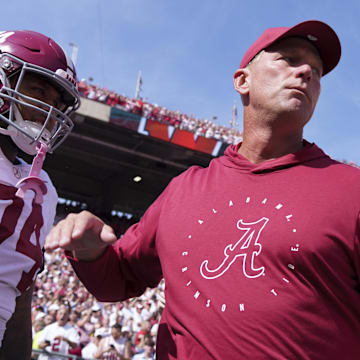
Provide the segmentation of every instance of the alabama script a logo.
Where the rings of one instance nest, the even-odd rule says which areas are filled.
[[[255,264],[257,258],[261,252],[262,247],[259,242],[261,233],[270,219],[263,217],[255,222],[245,222],[241,218],[237,223],[237,228],[242,231],[245,231],[241,238],[234,244],[230,244],[225,247],[224,252],[225,256],[219,266],[215,268],[209,268],[209,261],[205,260],[201,263],[200,270],[201,275],[206,279],[214,279],[219,277],[229,270],[234,263],[238,263],[237,259],[241,257],[243,274],[248,278],[255,278],[260,276],[264,273],[265,269],[264,267],[257,268]]]

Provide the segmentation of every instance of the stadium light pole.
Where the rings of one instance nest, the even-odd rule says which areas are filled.
[[[142,76],[141,69],[138,73],[138,77],[136,87],[135,94],[135,98],[138,99],[139,97],[140,91],[142,91],[142,87],[141,89],[142,83]]]
[[[70,42],[69,44],[72,48],[72,52],[71,59],[74,65],[76,65],[77,58],[78,54],[78,45],[74,43]]]
[[[229,122],[231,126],[232,129],[240,125],[239,124],[237,121],[237,109],[235,101],[233,106],[232,113],[232,118]]]

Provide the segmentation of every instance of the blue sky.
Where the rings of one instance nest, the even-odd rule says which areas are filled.
[[[337,33],[342,44],[342,57],[337,68],[322,79],[322,93],[316,110],[311,121],[305,128],[305,138],[320,145],[328,154],[337,159],[352,160],[360,164],[360,15],[360,0],[314,0],[229,1],[201,0],[63,0],[59,1],[43,0],[19,0],[14,3],[5,1],[2,5],[2,30],[27,29],[38,31],[51,37],[62,45],[70,55],[72,50],[71,42],[78,45],[77,69],[79,78],[94,78],[94,83],[129,96],[134,96],[138,70],[143,72],[143,89],[142,96],[152,102],[202,118],[217,116],[219,124],[229,125],[233,103],[237,103],[240,120],[242,112],[239,97],[232,87],[232,76],[249,45],[268,27],[281,26],[291,26],[305,20],[317,19],[328,23]]]

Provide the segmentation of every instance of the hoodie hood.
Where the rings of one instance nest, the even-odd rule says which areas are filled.
[[[241,143],[234,145],[230,145],[225,151],[224,156],[220,159],[224,166],[238,169],[243,172],[247,172],[255,174],[261,174],[280,170],[296,166],[300,164],[304,164],[312,162],[319,159],[327,158],[331,162],[330,157],[323,152],[320,148],[313,143],[310,143],[304,140],[304,145],[302,149],[297,152],[288,154],[278,158],[262,162],[263,163],[257,164],[252,163],[247,159],[238,153]]]

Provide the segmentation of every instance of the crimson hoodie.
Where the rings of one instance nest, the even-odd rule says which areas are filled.
[[[333,359],[360,360],[359,224],[360,192],[360,170],[330,159],[317,145],[306,143],[299,152],[257,164],[251,163],[237,152],[238,147],[229,146],[222,157],[212,160],[208,168],[193,167],[171,181],[166,189],[147,211],[139,223],[132,226],[114,246],[109,247],[102,257],[91,263],[70,258],[76,272],[89,291],[101,301],[119,301],[142,294],[147,286],[154,287],[164,276],[166,304],[159,327],[157,345],[157,359],[295,359]]]

